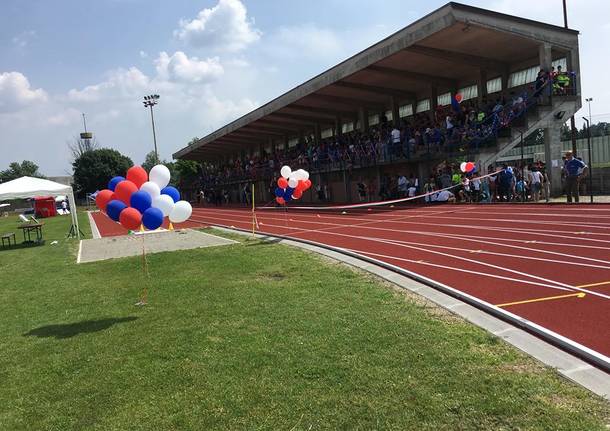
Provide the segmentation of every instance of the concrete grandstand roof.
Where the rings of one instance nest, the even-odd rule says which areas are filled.
[[[213,159],[232,154],[241,149],[256,148],[273,140],[284,140],[303,132],[311,134],[316,127],[328,128],[340,117],[343,121],[354,121],[363,107],[371,113],[388,111],[395,104],[411,103],[476,83],[484,73],[488,78],[505,77],[511,72],[538,64],[539,47],[543,44],[552,44],[554,59],[572,52],[574,69],[578,66],[578,31],[451,2],[359,53],[190,145],[174,153],[174,158],[201,160]]]

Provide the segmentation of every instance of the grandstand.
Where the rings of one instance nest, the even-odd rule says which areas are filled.
[[[357,182],[365,182],[380,188],[384,177],[413,174],[421,183],[442,163],[469,160],[476,161],[482,173],[489,166],[507,158],[524,137],[539,129],[544,131],[543,156],[553,195],[561,194],[562,144],[559,137],[562,124],[581,107],[578,31],[451,2],[374,45],[175,153],[174,158],[201,161],[203,168],[202,179],[237,196],[245,181],[256,183],[257,201],[272,200],[272,183],[282,163],[308,168],[312,175],[313,183],[325,187],[333,201],[355,201]],[[541,88],[536,78],[541,67],[547,74],[560,66],[569,84],[558,92],[549,81]],[[305,203],[318,200],[313,187],[302,196]],[[393,140],[391,130],[400,130],[400,142]],[[456,95],[460,95],[461,103],[456,107]]]

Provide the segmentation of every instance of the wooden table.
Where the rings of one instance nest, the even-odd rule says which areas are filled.
[[[24,239],[23,243],[35,243],[33,242],[41,243],[43,239],[42,229],[43,223],[24,223],[20,225],[17,228],[22,229],[23,233]],[[31,234],[34,231],[36,234],[36,241],[32,241]],[[27,240],[25,239],[27,235]]]

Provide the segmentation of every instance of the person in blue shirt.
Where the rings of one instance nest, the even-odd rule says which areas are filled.
[[[583,161],[574,158],[572,152],[567,152],[564,167],[566,186],[567,203],[572,203],[573,199],[575,203],[579,203],[579,182],[586,165]]]

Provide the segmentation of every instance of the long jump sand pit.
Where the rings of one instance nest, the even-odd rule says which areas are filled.
[[[190,229],[155,232],[147,233],[82,240],[80,246],[76,263],[83,263],[141,255],[144,249],[147,254],[153,253],[227,245],[235,243],[231,240]]]

